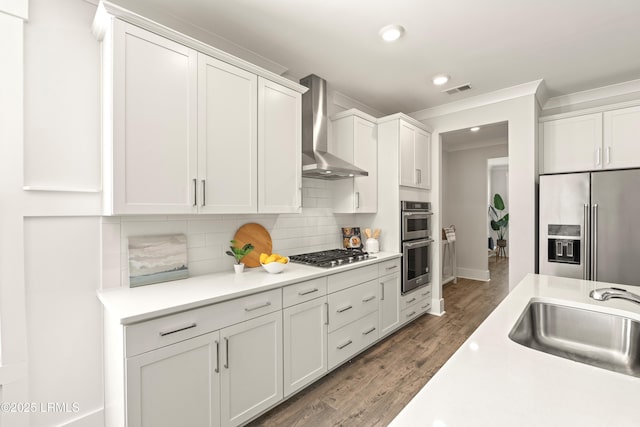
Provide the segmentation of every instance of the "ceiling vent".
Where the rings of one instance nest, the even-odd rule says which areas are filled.
[[[451,95],[461,92],[466,91],[471,89],[471,87],[470,83],[466,83],[461,85],[444,90],[441,92]]]

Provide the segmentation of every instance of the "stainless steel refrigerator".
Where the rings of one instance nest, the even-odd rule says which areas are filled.
[[[605,171],[540,176],[539,195],[539,273],[544,274],[633,285],[640,285],[640,169]]]

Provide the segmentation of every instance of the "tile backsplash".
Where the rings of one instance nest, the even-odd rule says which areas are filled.
[[[303,178],[303,208],[300,214],[168,215],[145,215],[114,217],[103,217],[102,226],[102,238],[103,288],[128,286],[128,267],[127,240],[129,236],[155,235],[181,233],[187,235],[189,275],[194,276],[223,271],[231,271],[233,262],[232,258],[224,254],[237,229],[244,224],[252,222],[259,223],[269,231],[273,244],[273,251],[287,255],[340,247],[342,242],[340,227],[357,226],[354,214],[334,214],[331,207],[332,201],[329,181]]]

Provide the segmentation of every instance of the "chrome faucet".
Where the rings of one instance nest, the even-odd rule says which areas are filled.
[[[612,288],[602,288],[596,289],[591,291],[589,295],[592,299],[599,301],[604,301],[608,300],[612,298],[617,298],[626,300],[640,304],[640,295],[638,295],[623,289],[611,287]]]

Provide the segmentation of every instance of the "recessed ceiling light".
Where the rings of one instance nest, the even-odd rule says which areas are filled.
[[[379,32],[380,35],[384,41],[389,42],[395,41],[399,39],[403,35],[405,30],[402,26],[393,24],[395,25],[389,25],[382,28]]]
[[[448,75],[442,74],[438,74],[440,75],[435,75],[432,79],[433,84],[436,85],[442,85],[448,82],[450,78]]]
[[[475,132],[479,131],[480,129],[480,127],[476,127],[478,126],[470,128],[470,131]]]
[[[326,169],[325,174],[330,174],[333,172],[331,170],[327,170]]]

